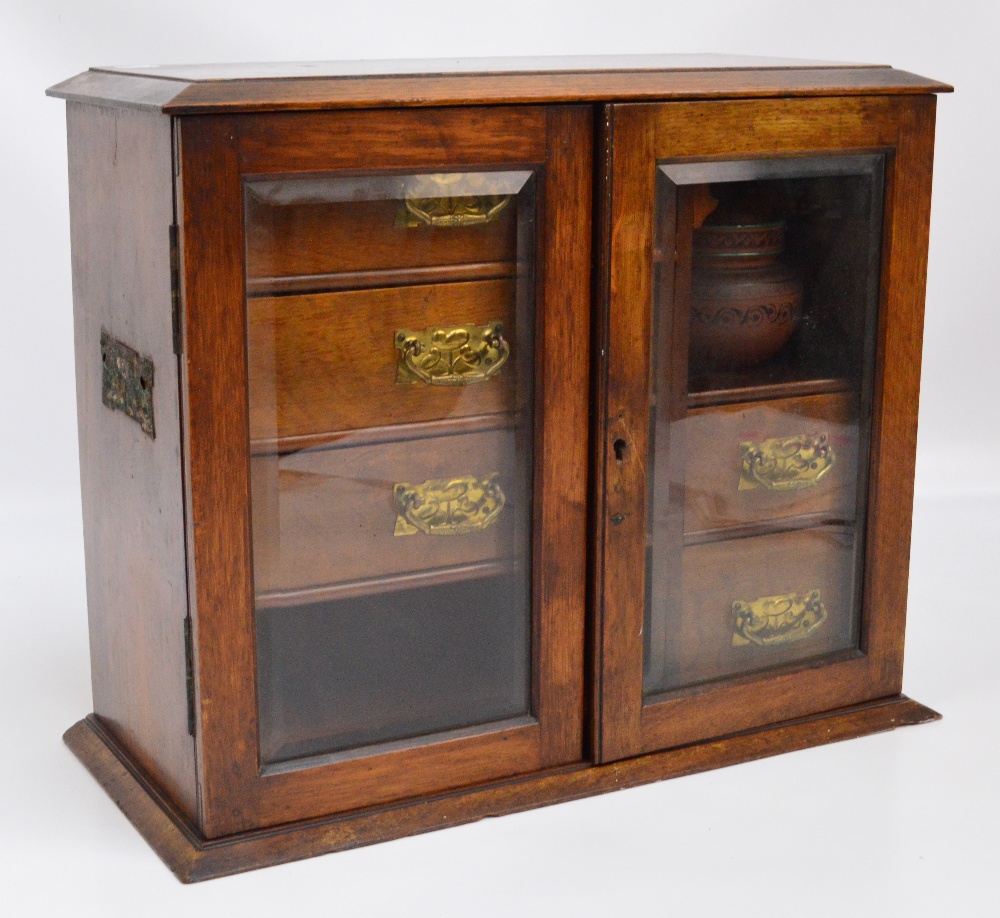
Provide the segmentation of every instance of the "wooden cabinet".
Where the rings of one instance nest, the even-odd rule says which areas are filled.
[[[942,84],[887,68],[726,59],[634,58],[580,68],[555,60],[386,75],[330,68],[164,68],[90,71],[50,90],[68,103],[79,415],[95,712],[67,732],[67,742],[181,879],[195,880],[935,718],[900,692],[934,109]]]

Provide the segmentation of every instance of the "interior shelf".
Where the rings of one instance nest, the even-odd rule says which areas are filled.
[[[714,388],[689,391],[687,399],[688,410],[693,409],[746,402],[827,394],[849,391],[852,387],[852,380],[841,377],[781,380],[748,382],[747,374],[734,374],[730,384],[719,376],[713,378]]]
[[[416,571],[388,576],[304,587],[299,589],[256,593],[256,605],[258,609],[291,608],[346,599],[463,582],[468,580],[511,575],[523,570],[524,562],[518,558],[508,558],[450,567]]]

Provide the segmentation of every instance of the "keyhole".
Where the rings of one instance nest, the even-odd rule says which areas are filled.
[[[627,444],[625,440],[621,438],[619,438],[614,441],[613,445],[616,461],[620,463],[624,461]]]

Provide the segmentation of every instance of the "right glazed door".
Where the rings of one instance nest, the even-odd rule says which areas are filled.
[[[599,755],[603,761],[693,742],[891,696],[899,692],[913,467],[933,99],[920,97],[613,105],[609,114],[610,216],[605,354],[600,583],[603,638]]]

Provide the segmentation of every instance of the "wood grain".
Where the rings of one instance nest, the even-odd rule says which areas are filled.
[[[711,102],[694,102],[684,106],[661,105],[649,108],[658,156],[674,160],[688,157],[703,158],[708,149],[725,150],[724,156],[732,158],[759,155],[765,151],[770,155],[804,153],[873,151],[894,145],[898,132],[898,101],[891,96],[865,95],[857,98],[822,98],[812,99],[738,100]]]
[[[188,734],[185,682],[184,621],[187,610],[178,376],[172,337],[169,232],[173,211],[170,120],[162,116],[133,110],[104,109],[70,103],[68,110],[70,200],[79,438],[94,710],[125,748],[193,820],[197,814],[194,743]],[[151,440],[131,418],[102,404],[101,336],[103,329],[153,360],[155,371],[153,397],[156,438]]]
[[[252,298],[247,303],[249,321],[248,338],[250,430],[252,440],[282,441],[289,438],[363,428],[376,421],[381,426],[513,411],[530,397],[530,381],[518,379],[516,357],[531,329],[519,329],[516,323],[516,286],[513,280],[493,280],[332,293]],[[506,364],[491,379],[455,386],[431,385],[422,381],[396,382],[400,353],[396,346],[397,331],[422,332],[429,328],[447,329],[465,325],[484,326],[496,321],[503,322],[503,335],[511,352]]]
[[[743,404],[690,411],[682,421],[685,457],[684,488],[684,527],[686,534],[805,514],[822,514],[844,521],[853,521],[857,499],[858,423],[851,394],[841,393]],[[741,442],[760,443],[768,439],[801,436],[825,436],[835,455],[834,464],[813,487],[781,492],[764,487],[739,490],[741,471]]]
[[[354,81],[306,81],[264,84],[253,82],[217,85],[195,84],[182,91],[163,109],[173,114],[231,110],[317,109],[332,106],[351,108],[442,105],[560,103],[739,98],[925,93],[951,91],[950,86],[902,71],[887,69],[819,69],[811,70],[746,70],[655,73],[519,75],[472,77],[455,76]]]
[[[544,161],[545,114],[541,108],[485,108],[472,106],[460,109],[433,109],[362,112],[328,111],[295,114],[272,111],[262,114],[245,116],[239,120],[241,169],[244,174],[264,174],[326,171],[336,169],[368,170],[377,162],[380,169],[440,172],[493,164],[532,164]],[[368,157],[359,161],[356,145],[347,139],[364,137]]]
[[[901,687],[912,511],[931,192],[936,99],[931,95],[898,102],[899,134],[889,172],[883,228],[884,249],[872,423],[864,604],[865,614],[862,645],[871,658],[874,691],[896,691]]]
[[[285,276],[247,277],[247,295],[251,297],[260,296],[342,291],[427,284],[433,284],[514,278],[518,272],[517,263],[508,261],[492,261],[434,265],[421,267],[380,269]]]
[[[204,770],[202,832],[211,837],[352,808],[371,798],[387,801],[532,770],[552,762],[578,761],[582,753],[583,564],[585,555],[587,267],[589,252],[577,242],[589,235],[589,111],[555,112],[551,134],[546,109],[487,111],[471,109],[418,118],[407,112],[337,113],[184,120],[181,136],[186,320],[185,355],[192,505],[191,550],[195,573],[200,751]],[[416,170],[426,165],[460,169],[482,165],[484,155],[489,162],[552,161],[537,195],[545,242],[532,241],[532,213],[519,218],[518,250],[536,244],[541,257],[535,276],[519,271],[516,326],[531,322],[531,283],[537,291],[537,404],[546,420],[544,448],[535,450],[535,588],[534,701],[538,722],[528,727],[487,729],[483,734],[279,774],[259,775],[249,523],[249,416],[246,401],[232,396],[247,387],[242,256],[242,178],[258,168],[279,179],[309,169]],[[536,364],[532,347],[516,350],[510,366],[522,380]],[[402,450],[416,457],[421,440],[409,439]],[[477,462],[498,458],[492,447],[476,457]],[[290,580],[282,588],[314,585]],[[342,140],[330,145],[331,131]],[[458,564],[477,560],[460,555]]]
[[[184,329],[182,371],[188,492],[188,553],[190,568],[201,807],[200,829],[208,838],[253,826],[256,821],[242,790],[257,779],[257,719],[254,693],[253,602],[250,525],[249,428],[244,394],[247,390],[243,249],[242,193],[236,145],[237,125],[232,118],[190,119],[181,122],[179,220],[181,226]]]
[[[619,755],[649,751],[898,692],[900,686],[906,579],[910,518],[934,99],[925,95],[915,99],[864,98],[734,101],[651,106],[627,105],[615,108],[615,141],[623,164],[612,178],[619,202],[625,201],[630,185],[653,173],[654,158],[723,159],[733,157],[815,154],[847,150],[889,150],[879,340],[871,453],[873,478],[866,518],[867,548],[860,656],[831,659],[822,667],[709,685],[681,697],[649,696],[641,707],[643,609],[639,560],[645,548],[646,498],[632,510],[641,519],[628,544],[609,551],[616,534],[605,538],[605,636],[603,697],[607,712],[603,730],[623,737]],[[615,276],[623,277],[629,293],[620,313],[651,303],[645,288],[634,277],[653,277],[652,254],[636,259],[636,241],[652,216],[653,194],[644,192],[619,208],[630,234],[612,248],[612,344],[621,339],[630,350],[645,347],[640,338],[629,340],[625,326],[615,335]],[[633,399],[647,387],[648,370],[635,354],[615,364],[613,345],[609,350],[609,400],[616,387]],[[607,505],[618,499],[610,473],[605,488]],[[645,152],[629,161],[622,150],[642,144]],[[608,410],[606,436],[614,429],[615,413]],[[608,609],[619,609],[613,629],[609,627]],[[617,567],[618,589],[610,588],[612,567]],[[899,196],[898,181],[906,181],[905,200]],[[627,489],[632,496],[642,484]]]
[[[851,65],[712,55],[655,55],[638,57],[414,62],[403,68],[392,62],[356,62],[340,65],[222,65],[200,68],[140,68],[134,71],[107,69],[91,70],[51,88],[48,94],[98,104],[149,105],[152,82],[164,83],[162,107],[172,114],[273,110],[495,104],[677,100],[703,98],[923,93],[952,91],[949,85],[885,66]]]
[[[602,766],[570,767],[394,806],[367,809],[328,820],[317,820],[215,840],[205,839],[163,796],[144,774],[92,719],[83,720],[66,732],[65,742],[181,882],[194,882],[479,820],[699,772],[940,719],[939,714],[901,695],[695,745]]]
[[[523,572],[524,564],[522,560],[512,558],[471,563],[452,567],[423,569],[396,575],[382,575],[372,578],[341,582],[297,589],[257,594],[257,609],[299,606],[311,603],[322,603],[371,595],[457,583],[468,580],[478,580],[498,576],[509,576]]]
[[[590,312],[590,254],[593,127],[592,111],[584,106],[550,108],[547,113],[547,156],[542,229],[539,233],[541,271],[537,317],[535,368],[536,373],[534,611],[537,620],[538,674],[537,712],[544,730],[540,757],[545,767],[577,761],[583,757],[585,672],[587,511]]]
[[[852,530],[834,526],[822,526],[797,531],[724,540],[685,548],[682,553],[681,582],[678,607],[661,609],[667,621],[664,672],[658,676],[660,685],[679,688],[754,672],[857,647],[859,614],[856,608],[853,571],[854,541]],[[827,617],[814,631],[798,641],[764,647],[754,644],[734,646],[735,618],[732,609],[734,601],[750,603],[760,598],[793,594],[806,595],[818,589]]]
[[[694,58],[607,62],[603,73],[529,62],[391,72],[275,69],[92,71],[52,88],[68,105],[80,434],[95,714],[69,730],[66,741],[183,880],[202,879],[936,718],[900,695],[936,93],[951,87],[886,67]],[[853,425],[847,379],[758,378],[756,386],[688,392],[686,311],[693,203],[689,186],[676,187],[656,212],[657,162],[864,152],[886,155],[885,208],[870,450],[855,460],[846,430],[839,472],[870,465],[870,496],[816,491],[737,505],[724,480],[731,471],[724,440],[781,434],[795,417]],[[286,616],[290,605],[525,571],[507,543],[524,546],[530,524],[533,609],[531,715],[314,758],[308,768],[260,763],[254,574],[269,616]],[[338,171],[354,176],[486,169],[531,171],[530,189],[488,227],[397,234],[398,202],[269,204],[246,194],[247,181],[283,182]],[[379,334],[441,323],[454,312],[457,322],[503,320],[518,338],[508,368],[492,382],[463,392],[395,386],[395,350]],[[511,469],[530,453],[505,517],[473,543],[429,544],[424,536],[392,537],[391,483]],[[770,652],[761,670],[731,644],[731,593],[743,598],[819,587],[831,618],[812,641]],[[98,339],[102,328],[155,360],[156,440],[100,403]],[[181,223],[181,358],[174,356],[167,227]],[[183,619],[189,607],[194,622],[196,738],[187,735]],[[653,558],[653,605],[674,608],[676,618],[645,619],[647,564]],[[650,512],[650,470],[665,471],[664,501]],[[654,696],[649,666],[682,674]],[[864,518],[865,540],[826,523]],[[336,350],[345,336],[366,356]],[[864,572],[857,592],[848,569]]]
[[[612,175],[608,328],[605,356],[605,404],[597,408],[602,418],[602,440],[595,446],[604,470],[604,488],[599,512],[604,526],[602,605],[600,762],[636,755],[641,749],[641,712],[643,601],[645,594],[650,395],[649,373],[651,326],[654,172],[654,132],[647,108],[615,106],[613,112]]]
[[[530,542],[530,467],[526,467],[527,456],[518,450],[516,429],[502,427],[476,433],[458,434],[349,448],[313,450],[280,456],[254,456],[251,465],[254,571],[257,591],[263,594],[293,590],[528,554]],[[394,535],[398,511],[393,497],[395,484],[420,485],[427,481],[472,476],[481,480],[496,474],[506,502],[493,522],[482,531],[447,537],[419,533],[403,536]]]
[[[337,274],[402,270],[406,268],[512,262],[516,259],[516,208],[507,205],[494,221],[479,225],[448,227],[406,226],[404,200],[285,203],[269,202],[254,194],[255,184],[250,183],[246,197],[247,278],[289,278],[301,275]]]

